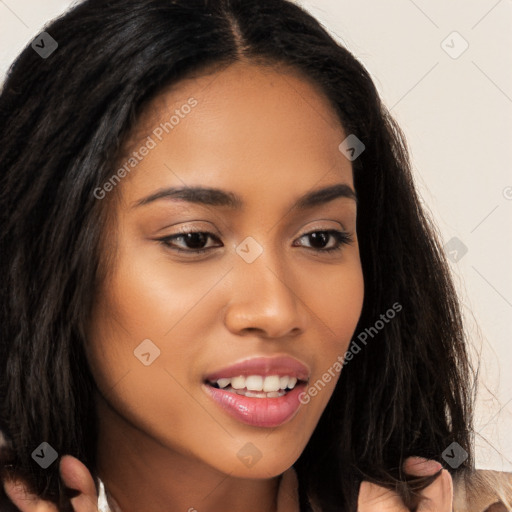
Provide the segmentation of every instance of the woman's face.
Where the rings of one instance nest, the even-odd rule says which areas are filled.
[[[293,73],[236,62],[220,72],[186,80],[153,102],[141,121],[139,137],[131,150],[138,153],[125,169],[129,169],[110,194],[119,193],[110,240],[116,256],[111,275],[99,291],[91,320],[88,358],[102,397],[99,401],[100,440],[109,440],[112,450],[133,450],[140,457],[183,457],[237,477],[263,478],[278,475],[292,465],[302,452],[330,398],[340,374],[336,371],[353,335],[363,304],[363,280],[356,230],[356,203],[347,190],[354,190],[351,163],[337,148],[346,136],[327,100],[308,81]],[[302,405],[298,395],[321,379],[318,393]],[[170,189],[214,188],[217,192],[173,195]],[[352,243],[340,243],[330,231],[350,233]],[[314,191],[339,185],[338,192],[310,196]],[[294,389],[283,394],[289,376],[298,379]],[[256,396],[242,396],[243,388],[252,388]],[[270,395],[257,391],[264,384]]]

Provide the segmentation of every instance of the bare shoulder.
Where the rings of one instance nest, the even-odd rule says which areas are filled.
[[[453,512],[505,512],[512,511],[512,473],[489,470],[476,470],[466,475],[457,475],[453,477],[454,497],[453,508]]]

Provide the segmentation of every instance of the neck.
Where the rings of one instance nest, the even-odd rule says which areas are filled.
[[[97,464],[99,476],[103,482],[108,496],[113,498],[122,512],[167,512],[171,510],[187,512],[224,512],[228,510],[238,510],[246,512],[277,512],[277,495],[280,477],[253,480],[233,477],[221,472],[188,454],[180,452],[162,444],[130,423],[110,407],[101,397],[97,399],[97,412],[99,420],[97,453]]]

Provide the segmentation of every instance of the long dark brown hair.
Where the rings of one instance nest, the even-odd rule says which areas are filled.
[[[86,0],[44,28],[59,45],[46,59],[28,45],[10,68],[0,99],[0,274],[3,282],[0,291],[0,428],[8,441],[0,465],[4,475],[8,468],[27,481],[34,492],[66,509],[69,505],[58,476],[58,463],[42,470],[30,455],[45,440],[61,455],[70,454],[82,460],[96,477],[96,417],[93,402],[94,384],[83,352],[91,306],[102,279],[100,242],[111,200],[98,200],[93,192],[113,175],[123,146],[148,103],[165,88],[194,73],[240,60],[290,66],[318,85],[331,104],[347,134],[354,134],[366,147],[353,163],[354,183],[358,197],[357,231],[365,284],[364,304],[355,335],[372,326],[396,301],[403,307],[398,315],[372,337],[367,346],[345,366],[335,390],[307,446],[294,465],[299,478],[301,510],[310,510],[313,501],[324,511],[355,511],[360,482],[365,479],[398,491],[409,506],[414,507],[416,490],[426,487],[432,477],[409,483],[400,468],[405,458],[414,454],[443,462],[442,453],[454,441],[470,455],[452,474],[473,467],[472,436],[473,373],[469,362],[460,308],[436,228],[425,212],[415,189],[403,135],[383,104],[367,71],[349,51],[338,44],[312,16],[292,2],[279,0]]]

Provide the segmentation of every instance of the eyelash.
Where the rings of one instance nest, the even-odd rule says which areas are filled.
[[[331,229],[324,230],[315,230],[302,234],[299,239],[315,233],[322,233],[330,235],[336,240],[336,246],[325,249],[306,248],[312,250],[317,253],[329,253],[341,251],[344,245],[348,245],[353,242],[353,238],[351,234],[347,232]],[[218,239],[213,233],[203,231],[185,230],[183,232],[169,236],[164,237],[157,239],[160,242],[167,248],[180,253],[195,254],[197,255],[205,253],[218,247],[214,247],[203,249],[184,249],[171,246],[170,242],[183,237],[188,234],[201,234],[205,235],[209,238]]]

